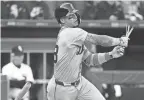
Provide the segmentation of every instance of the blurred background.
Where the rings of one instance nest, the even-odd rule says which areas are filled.
[[[122,58],[112,60],[102,65],[97,68],[95,66],[90,68],[83,64],[83,69],[82,74],[98,88],[108,100],[143,100],[144,96],[144,89],[143,85],[144,81],[144,27],[144,1],[107,1],[102,1],[98,0],[92,1],[44,1],[40,0],[32,1],[12,1],[6,0],[1,2],[1,68],[5,65],[10,62],[10,56],[11,48],[16,45],[23,45],[25,52],[24,63],[28,64],[32,69],[35,81],[35,84],[31,87],[30,92],[30,96],[29,100],[46,100],[46,87],[48,83],[48,80],[52,77],[54,64],[53,63],[53,53],[55,45],[56,39],[58,33],[60,28],[56,21],[54,17],[54,11],[57,6],[64,2],[69,2],[73,4],[75,8],[79,10],[82,20],[80,27],[89,32],[97,34],[113,36],[114,37],[120,37],[125,34],[126,30],[126,25],[129,24],[135,28],[130,37],[129,46],[125,50],[125,54]],[[1,92],[2,100],[6,100],[8,93],[9,83],[6,77],[1,77],[1,81],[2,85]],[[109,48],[87,44],[88,49],[92,52],[106,52],[110,51],[114,47],[107,47]]]
[[[82,19],[87,20],[125,20],[125,19],[133,21],[139,20],[143,20],[144,14],[144,5],[143,7],[144,2],[142,1],[99,1],[101,0],[95,1],[44,1],[40,0],[32,1],[14,1],[4,0],[6,1],[1,1],[1,18],[4,19],[25,19],[46,20],[50,20],[54,19],[54,11],[57,6],[64,2],[68,2],[72,3],[75,7],[75,8],[79,10],[79,12],[81,15]]]

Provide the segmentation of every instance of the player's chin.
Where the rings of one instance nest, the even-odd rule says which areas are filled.
[[[75,26],[78,26],[78,21],[76,21],[72,24]]]

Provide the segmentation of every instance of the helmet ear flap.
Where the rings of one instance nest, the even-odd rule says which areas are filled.
[[[55,11],[55,17],[59,24],[60,22],[61,24],[61,20],[60,19],[65,16],[66,16],[66,15],[69,11],[67,9],[61,8],[56,8]]]
[[[81,18],[80,14],[76,12],[75,14],[77,17],[78,23],[78,27],[81,22]]]

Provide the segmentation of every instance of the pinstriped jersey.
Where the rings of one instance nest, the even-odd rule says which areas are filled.
[[[59,34],[58,35],[56,45],[54,56],[55,65],[54,68],[54,77],[58,80],[63,82],[70,83],[75,81],[78,80],[81,75],[82,60],[83,58],[85,48],[86,49],[84,45],[84,41],[87,35],[87,32],[80,28],[66,28],[62,30],[61,30]]]

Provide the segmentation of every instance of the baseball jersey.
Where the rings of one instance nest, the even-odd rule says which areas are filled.
[[[84,52],[86,49],[86,47],[84,45],[84,40],[85,40],[88,33],[82,29],[80,28],[65,28],[60,31],[57,38],[56,46],[54,56],[55,65],[54,68],[54,77],[58,80],[63,82],[70,83],[75,81],[79,79],[81,75],[82,63]]]
[[[2,68],[2,73],[3,75],[7,75],[9,79],[12,79],[10,80],[14,79],[21,80],[25,80],[26,78],[26,81],[29,81],[33,83],[34,81],[34,80],[31,68],[27,65],[23,63],[22,63],[20,68],[17,67],[11,62],[9,63]]]
[[[22,63],[19,69],[18,67],[17,67],[11,62],[9,63],[2,68],[2,73],[3,75],[7,75],[10,80],[20,80],[18,81],[24,80],[29,81],[33,83],[34,81],[34,80],[31,68],[27,65]],[[9,93],[9,99],[14,98],[16,98],[19,93],[20,93],[21,89],[22,88],[18,88],[14,87],[16,88],[10,88]],[[28,92],[23,96],[23,100],[27,100],[27,99],[29,96],[29,92]]]

